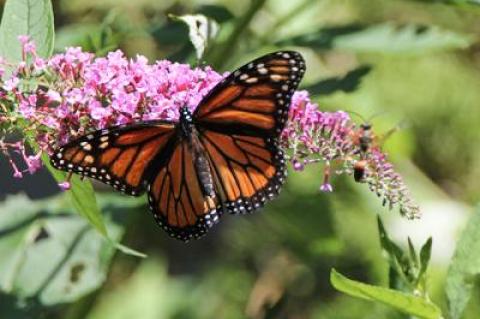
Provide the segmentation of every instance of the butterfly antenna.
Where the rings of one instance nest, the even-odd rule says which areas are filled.
[[[381,116],[389,112],[390,111],[381,111],[373,114],[366,118],[361,114],[357,112],[353,111],[345,111],[348,113],[356,116],[360,119],[362,123],[369,124],[371,123],[374,118]]]
[[[346,110],[348,111],[344,111],[346,112],[350,114],[350,115],[354,115],[359,118],[362,123],[367,123],[367,121],[365,117],[359,113],[354,111]]]
[[[382,135],[382,141],[384,141],[386,140],[395,133],[408,127],[408,123],[406,119],[399,121],[398,124],[397,124]]]
[[[368,118],[368,122],[370,122],[375,118],[386,114],[390,112],[390,111],[383,110],[385,111],[380,111],[373,114]]]

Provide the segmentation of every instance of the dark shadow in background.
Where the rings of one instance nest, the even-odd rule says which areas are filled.
[[[44,167],[32,175],[27,172],[24,174],[23,178],[14,178],[12,169],[8,161],[4,156],[0,155],[0,201],[3,201],[9,195],[19,193],[25,193],[30,199],[38,199],[47,197],[55,194],[59,192],[58,186],[54,179]]]

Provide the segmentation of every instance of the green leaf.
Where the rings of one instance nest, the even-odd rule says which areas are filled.
[[[409,264],[405,263],[406,257],[404,253],[401,248],[390,239],[382,222],[378,215],[377,220],[378,226],[381,246],[387,253],[392,266],[400,265],[400,271],[403,267],[407,267]]]
[[[428,265],[430,261],[431,255],[432,245],[433,241],[431,236],[427,241],[422,247],[420,251],[420,269],[418,277],[419,279],[425,273],[428,267]]]
[[[388,53],[402,54],[409,53],[427,53],[434,51],[457,49],[465,49],[474,42],[474,38],[471,36],[441,29],[435,26],[427,26],[410,24],[404,25],[397,25],[389,23],[371,26],[359,31],[339,36],[333,40],[333,47],[339,49],[361,52]]]
[[[168,20],[166,23],[159,25],[154,26],[150,31],[151,35],[157,40],[160,45],[165,46],[174,46],[183,45],[187,43],[190,44],[189,42],[188,32],[189,30],[186,24],[177,20]]]
[[[419,266],[419,262],[416,251],[410,237],[407,238],[409,252],[409,256],[410,260],[414,263],[415,267],[417,267]],[[430,250],[431,248],[431,242],[430,244]],[[425,247],[426,243],[424,246]],[[428,260],[427,263],[428,265]]]
[[[477,206],[475,213],[471,217],[456,246],[456,250],[449,268],[446,281],[446,292],[451,319],[456,319],[461,318],[463,312],[471,296],[474,287],[480,273],[480,206]]]
[[[96,199],[95,193],[92,185],[90,181],[86,180],[82,180],[77,176],[72,176],[71,181],[71,189],[68,194],[75,209],[83,216],[103,235],[108,235],[104,224],[102,214],[97,204]]]
[[[18,36],[23,35],[28,35],[35,43],[37,50],[37,54],[41,57],[47,58],[52,54],[54,45],[54,22],[52,5],[50,0],[7,0],[5,4],[2,19],[0,26],[0,56],[5,58],[10,62],[14,63],[22,60],[21,45]]]
[[[32,201],[21,195],[15,195],[8,198],[1,208],[0,221],[0,288],[3,292],[11,294],[23,299],[28,299],[48,305],[73,301],[97,288],[104,282],[109,265],[116,248],[104,237],[92,229],[84,219],[75,214],[71,214],[71,208],[62,201],[62,196],[40,201]],[[113,215],[124,208],[119,206],[107,209],[107,226],[112,239],[118,241],[122,235],[123,231],[120,225],[113,221]]]
[[[349,34],[362,30],[365,26],[356,24],[346,25],[347,26],[329,27],[323,28],[316,31],[299,35],[286,39],[281,40],[274,43],[279,46],[304,46],[313,48],[317,50],[327,50],[332,49],[334,44],[334,40],[338,37],[342,35]]]
[[[320,50],[340,49],[358,52],[366,52],[396,54],[414,53],[415,54],[428,53],[432,51],[436,51],[458,49],[464,49],[474,43],[475,38],[472,36],[442,29],[438,27],[413,24],[398,25],[390,23],[384,23],[375,25],[364,25],[354,24],[343,26],[323,28],[314,32],[306,33],[276,43],[279,45],[286,45],[305,46]]]
[[[107,236],[107,232],[100,209],[99,209],[93,188],[89,180],[81,180],[77,175],[73,175],[70,182],[71,184],[71,189],[67,193],[70,200],[73,206],[78,213],[86,218],[102,235]],[[48,157],[44,154],[42,158],[43,163],[58,182],[62,182],[66,180],[67,174],[53,168],[50,164]]]
[[[195,49],[197,58],[199,61],[202,58],[207,48],[215,38],[218,33],[219,29],[218,23],[214,20],[205,16],[200,14],[194,15],[185,15],[181,16],[169,15],[169,17],[177,21],[181,21],[187,25],[189,29],[189,38]]]
[[[412,267],[415,261],[410,261],[408,255],[395,243],[390,239],[379,216],[378,215],[377,221],[381,246],[386,253],[389,264],[389,287],[397,290],[406,291],[410,291],[412,282],[414,281]]]
[[[364,76],[368,74],[371,70],[371,66],[366,65],[362,65],[353,70],[349,71],[345,76],[341,77],[334,77],[322,80],[314,84],[308,86],[303,88],[313,95],[327,95],[342,91],[347,93],[355,91],[359,86]]]
[[[434,304],[420,297],[408,294],[394,290],[362,283],[357,281],[352,280],[345,277],[339,273],[334,269],[332,269],[330,279],[333,286],[338,290],[354,297],[371,301],[375,301],[392,307],[398,310],[411,315],[426,319],[438,319],[442,318],[441,310]]]
[[[202,5],[198,8],[197,13],[204,15],[217,21],[220,23],[223,23],[228,21],[234,19],[235,16],[225,6],[218,5],[214,5],[204,4],[206,5]]]

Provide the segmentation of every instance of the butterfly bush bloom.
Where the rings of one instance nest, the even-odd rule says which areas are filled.
[[[43,152],[51,154],[53,145],[63,144],[70,140],[87,132],[117,125],[157,119],[177,121],[180,107],[186,106],[192,111],[212,88],[228,74],[218,74],[209,67],[192,69],[189,65],[162,60],[149,64],[147,59],[140,55],[132,59],[127,59],[121,51],[110,52],[106,57],[97,57],[78,48],[67,48],[65,53],[55,55],[46,60],[37,56],[34,45],[27,37],[21,37],[23,62],[17,65],[12,74],[4,77],[0,86],[0,126],[5,136],[20,127],[29,143],[38,145],[38,151],[30,155],[26,154],[25,141],[11,143],[0,138],[0,151],[6,156],[12,167],[15,177],[21,178],[25,172],[34,173],[40,166],[40,157]],[[318,162],[324,163],[323,182],[319,189],[326,192],[334,191],[329,178],[333,169],[338,173],[353,174],[354,163],[366,159],[365,183],[390,206],[398,204],[401,212],[409,217],[415,217],[418,213],[418,207],[412,203],[401,177],[396,173],[384,154],[375,146],[365,154],[361,154],[354,137],[358,129],[346,112],[321,112],[316,104],[312,103],[307,91],[298,91],[293,96],[287,125],[282,133],[280,143],[287,150],[294,170],[302,170],[307,165]],[[12,158],[11,153],[18,153],[23,161],[22,168]],[[8,63],[0,59],[0,74],[4,74]],[[70,183],[60,183],[61,189],[69,189]]]
[[[387,205],[390,209],[398,204],[401,214],[413,219],[419,216],[419,208],[412,200],[407,188],[399,174],[394,171],[393,166],[388,160],[386,154],[381,151],[378,145],[371,144],[365,152],[359,142],[359,136],[363,131],[362,127],[354,123],[346,112],[321,112],[317,104],[312,103],[307,91],[298,91],[293,96],[287,126],[282,132],[281,139],[282,146],[291,151],[290,160],[294,169],[300,171],[307,165],[319,162],[324,162],[323,182],[319,190],[326,192],[330,192],[334,189],[330,183],[331,170],[336,167],[336,173],[353,175],[356,165],[362,162],[363,176],[362,181],[368,185],[369,189],[382,199],[383,205]]]

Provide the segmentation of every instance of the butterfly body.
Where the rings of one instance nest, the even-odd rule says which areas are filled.
[[[180,111],[180,115],[179,124],[181,139],[185,139],[192,155],[193,164],[200,183],[201,190],[204,197],[209,197],[214,198],[216,195],[212,174],[205,151],[198,137],[198,132],[192,120],[192,115],[187,107],[183,107]]]
[[[50,161],[55,168],[76,173],[102,181],[125,193],[136,196],[147,191],[150,207],[156,220],[170,236],[186,241],[192,238],[198,238],[217,222],[223,213],[237,214],[252,212],[277,195],[286,178],[285,157],[278,144],[278,140],[287,118],[292,95],[305,71],[304,61],[297,52],[283,51],[266,55],[247,64],[232,73],[212,89],[203,99],[192,114],[187,107],[181,107],[179,121],[151,121],[109,128],[91,133],[70,142],[54,151]]]

